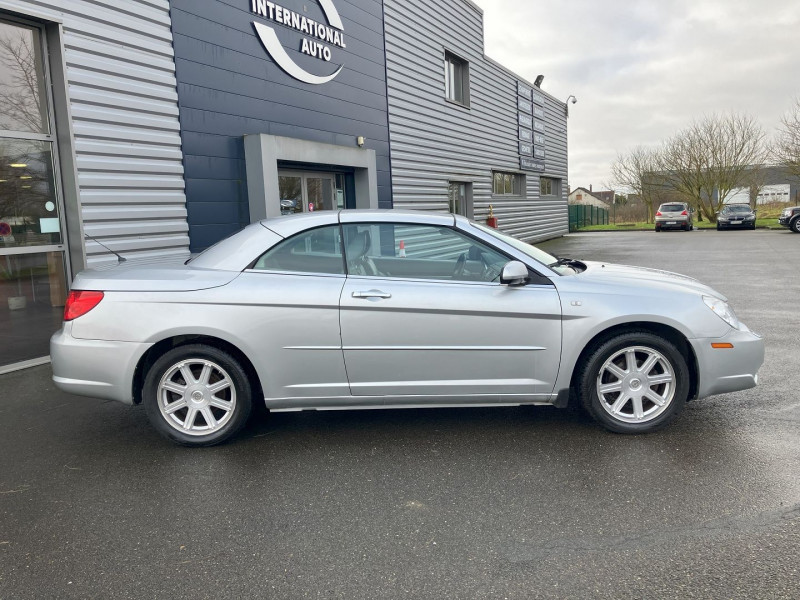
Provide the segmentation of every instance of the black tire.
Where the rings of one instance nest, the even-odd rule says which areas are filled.
[[[632,331],[617,335],[593,347],[579,369],[577,380],[578,392],[583,407],[595,420],[612,432],[634,434],[648,433],[663,428],[679,414],[687,400],[690,384],[690,372],[684,357],[674,344],[647,331]],[[620,354],[626,350],[631,350],[637,366],[627,370],[629,375],[618,379],[621,390],[615,397],[613,389],[604,393],[601,400],[598,389],[600,385],[613,386],[617,384],[607,362],[614,358],[613,365],[619,370],[624,370],[618,365],[620,360],[627,364],[627,355]],[[664,402],[663,407],[648,399],[639,399],[640,415],[636,415],[636,402],[632,396],[645,394],[644,387]],[[643,387],[641,379],[649,375],[655,378],[672,376],[669,383],[654,383]],[[636,370],[644,365],[649,356],[655,361],[646,374]],[[611,415],[616,402],[620,402],[617,416]],[[631,395],[627,401],[625,395]]]
[[[661,232],[661,228],[657,226],[655,228],[655,232]]]
[[[722,228],[721,227],[718,223],[716,226],[717,231],[721,231]]]
[[[146,375],[142,393],[142,399],[145,411],[151,423],[158,432],[176,443],[187,446],[210,446],[222,443],[237,433],[247,421],[252,411],[252,387],[245,371],[236,359],[226,352],[202,343],[175,347],[157,359]],[[183,393],[164,389],[161,385],[171,385],[177,389],[186,388]]]
[[[800,233],[800,217],[796,217],[791,221],[790,226],[791,231],[795,233]]]

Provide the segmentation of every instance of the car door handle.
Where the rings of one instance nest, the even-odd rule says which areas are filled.
[[[352,298],[362,298],[366,299],[375,298],[379,298],[386,299],[391,298],[391,294],[383,291],[373,289],[368,291],[356,291],[352,292]]]

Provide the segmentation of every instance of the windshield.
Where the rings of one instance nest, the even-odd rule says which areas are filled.
[[[540,249],[532,245],[515,238],[496,229],[471,221],[470,224],[482,231],[508,244],[544,265],[550,265],[557,262],[559,259]],[[560,274],[574,274],[575,270],[568,266],[564,265],[549,267]]]
[[[724,208],[722,212],[731,213],[751,213],[751,208],[747,205],[729,205]]]

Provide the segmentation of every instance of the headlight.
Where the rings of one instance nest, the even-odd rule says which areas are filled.
[[[734,312],[726,302],[718,298],[706,296],[703,296],[704,303],[718,316],[733,328],[738,330],[739,326],[739,322]]]

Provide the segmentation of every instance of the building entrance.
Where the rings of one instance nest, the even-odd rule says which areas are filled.
[[[280,206],[282,215],[323,210],[336,210],[345,208],[344,174],[308,171],[278,170]]]
[[[0,340],[0,372],[45,361],[49,353],[49,338],[60,325],[66,294],[66,268],[62,203],[58,185],[57,162],[44,40],[40,28],[21,22],[0,20]]]

